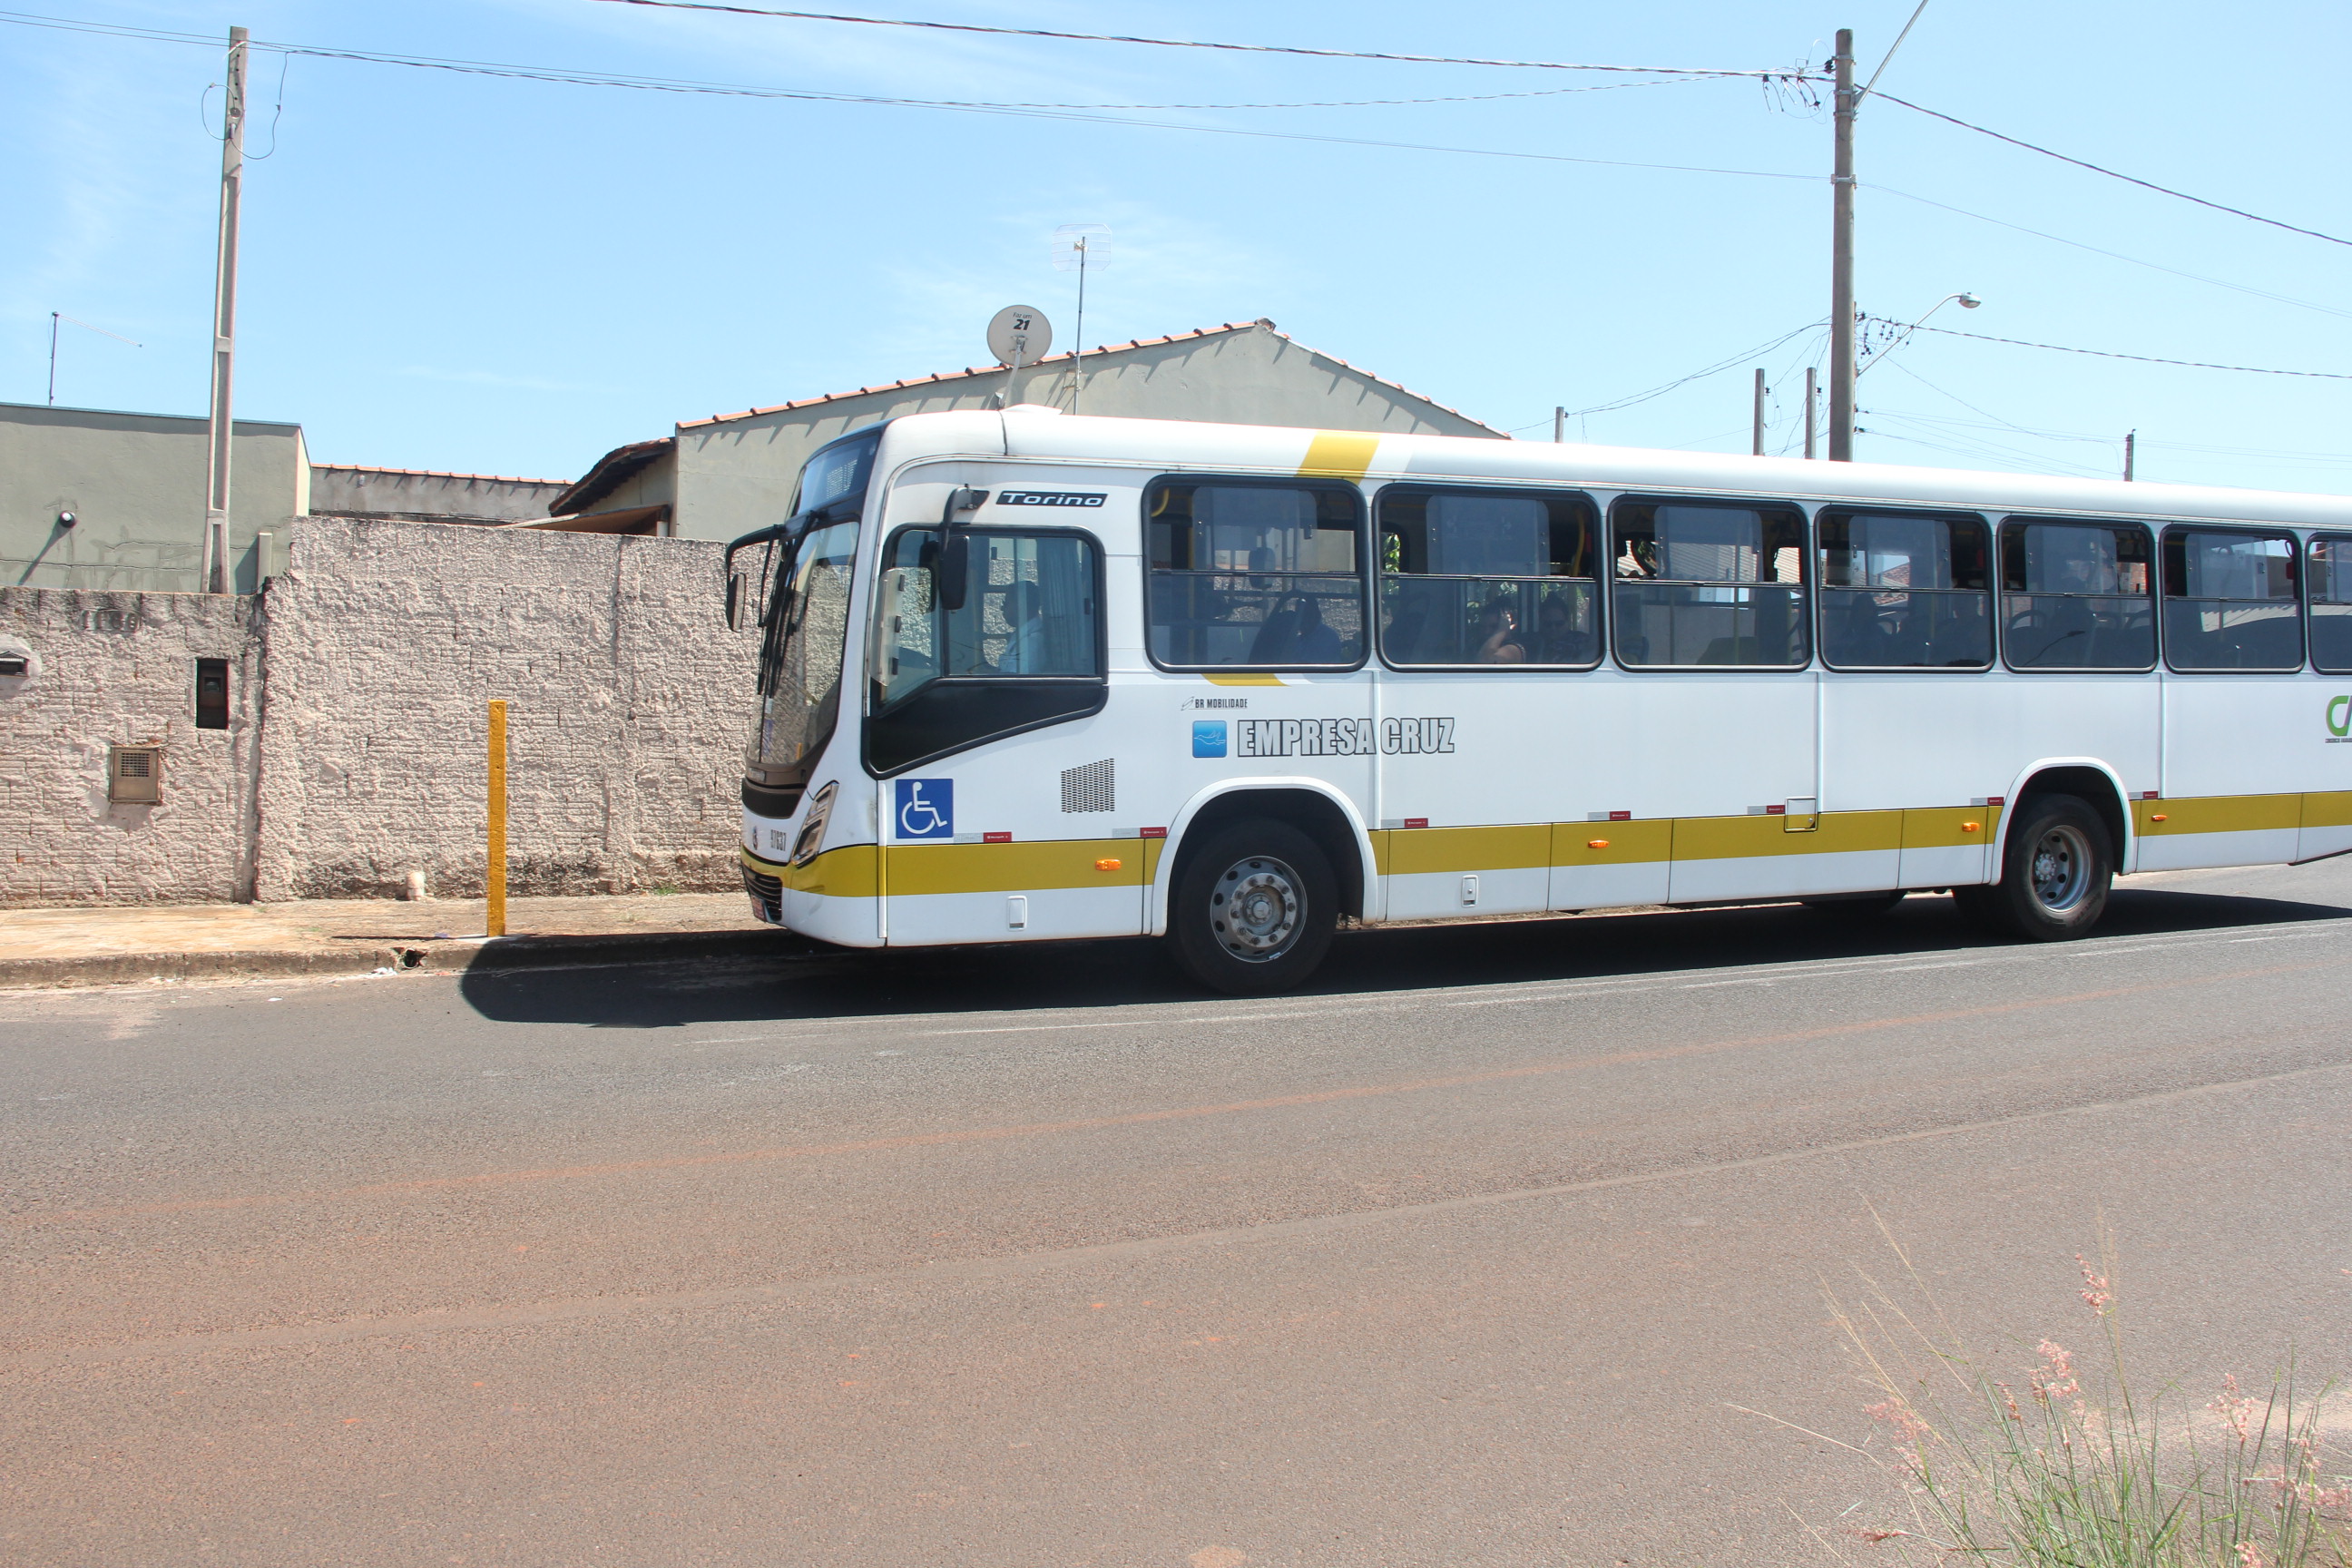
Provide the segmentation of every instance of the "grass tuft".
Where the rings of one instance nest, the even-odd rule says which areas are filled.
[[[2329,1473],[2319,1408],[2331,1389],[2300,1390],[2292,1359],[2263,1393],[2247,1393],[2231,1375],[2202,1404],[2172,1386],[2144,1394],[2127,1372],[2118,1321],[2111,1243],[2097,1264],[2075,1258],[2095,1349],[2087,1358],[2045,1337],[2015,1377],[1997,1376],[1963,1342],[1890,1232],[1905,1289],[1892,1291],[1865,1273],[1851,1304],[1830,1292],[1830,1306],[1877,1396],[1865,1411],[1892,1436],[1892,1458],[1854,1447],[1902,1485],[1908,1519],[1849,1530],[1848,1538],[1872,1549],[1860,1561],[1983,1564],[1990,1568],[2341,1568],[2352,1561],[2345,1521],[2352,1510],[2352,1478]],[[1841,1560],[1853,1562],[1817,1531],[1814,1538]]]

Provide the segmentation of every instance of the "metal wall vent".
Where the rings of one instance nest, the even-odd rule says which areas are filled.
[[[110,802],[128,804],[152,804],[160,801],[162,752],[159,747],[118,745],[110,747],[108,774]]]
[[[1115,809],[1115,759],[1104,760],[1061,773],[1062,811],[1066,814],[1106,813]]]

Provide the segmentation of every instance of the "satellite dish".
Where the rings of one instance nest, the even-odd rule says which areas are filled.
[[[1052,345],[1052,329],[1044,312],[1034,307],[1014,304],[997,312],[987,330],[987,345],[999,363],[1014,367],[1035,363],[1046,355]]]

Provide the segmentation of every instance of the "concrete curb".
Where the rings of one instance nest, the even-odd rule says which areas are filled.
[[[782,931],[730,930],[559,936],[521,936],[482,941],[397,942],[359,942],[330,948],[174,952],[0,959],[0,989],[107,985],[165,980],[235,979],[364,974],[386,972],[492,973],[587,965],[625,964],[706,958],[765,957],[779,961],[806,961],[822,950],[809,941]]]

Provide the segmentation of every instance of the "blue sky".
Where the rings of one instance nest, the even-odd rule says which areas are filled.
[[[319,460],[556,477],[683,419],[982,362],[989,314],[1013,300],[1045,307],[1068,345],[1075,280],[1049,259],[1057,225],[1108,224],[1113,258],[1089,285],[1088,345],[1265,315],[1294,336],[1500,426],[1548,439],[1552,410],[1612,404],[1794,331],[1779,350],[1637,405],[1570,421],[1572,439],[1745,451],[1753,363],[1774,382],[1774,449],[1796,438],[1801,377],[1827,312],[1827,111],[1755,84],[1163,49],[668,11],[597,0],[31,2],[44,16],[274,42],[844,94],[1097,106],[1349,103],[1342,108],[1104,108],[1103,116],[1216,131],[891,106],[635,91],[257,51],[240,322],[239,413],[303,422]],[[1932,324],[2012,338],[2177,359],[2352,374],[2352,250],[2137,190],[1874,101],[1860,124],[1859,300],[1873,314],[1906,320],[1963,289],[1986,301]],[[52,310],[139,342],[63,329],[58,403],[195,414],[204,411],[217,168],[218,48],[3,24],[16,103],[0,133],[12,242],[0,256],[0,400],[45,398]],[[2137,4],[1932,3],[1880,85],[1919,104],[2251,211],[2352,238],[2343,155],[2352,113],[2337,81],[2352,21],[2343,5]],[[1864,375],[1861,457],[1927,465],[2108,474],[2136,427],[2141,479],[2352,492],[2352,381],[2216,374],[1919,335]],[[887,0],[869,15],[1369,50],[1679,67],[1785,68],[1824,60],[1836,26],[1854,26],[1865,71],[1876,66],[1916,0],[1671,5],[1077,4],[1076,0]],[[1348,139],[1546,156],[1487,156],[1346,144]],[[1609,166],[1609,161],[1746,171],[1709,174]]]

